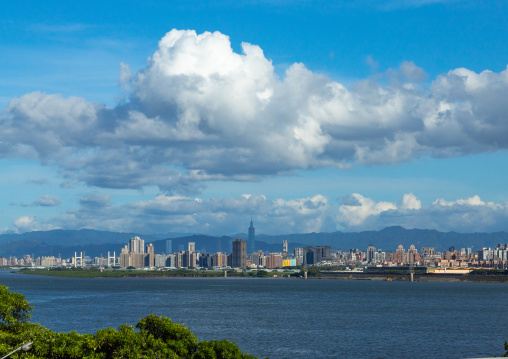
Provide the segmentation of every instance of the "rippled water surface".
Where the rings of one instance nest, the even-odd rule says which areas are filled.
[[[508,339],[508,284],[472,283],[441,283],[328,280],[229,278],[165,278],[79,279],[21,275],[0,270],[0,284],[7,285],[11,290],[24,294],[35,308],[31,319],[57,331],[92,332],[110,326],[115,327],[124,323],[135,325],[140,318],[152,313],[169,317],[176,322],[185,323],[201,340],[224,339],[235,341],[243,351],[260,357],[281,358],[467,358],[504,354],[504,341]]]

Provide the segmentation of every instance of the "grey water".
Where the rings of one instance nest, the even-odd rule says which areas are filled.
[[[129,278],[79,279],[22,275],[0,270],[0,284],[25,295],[34,308],[32,320],[56,331],[76,331],[80,333],[92,333],[102,328],[113,327],[126,323],[134,326],[139,319],[151,313],[169,317],[174,321],[185,324],[202,340],[230,340],[236,342],[243,351],[259,357],[282,358],[472,358],[504,354],[504,343],[508,338],[508,283],[443,283],[334,280],[210,278]]]

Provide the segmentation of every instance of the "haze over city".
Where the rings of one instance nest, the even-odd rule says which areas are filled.
[[[253,217],[259,234],[377,230],[389,226],[464,232],[507,231],[508,196],[506,192],[508,132],[508,46],[507,2],[496,1],[410,0],[374,1],[220,1],[213,4],[195,1],[153,2],[122,1],[92,2],[26,1],[1,3],[0,122],[0,233],[20,233],[39,230],[84,228],[141,233],[202,233],[216,235],[246,232],[246,224]]]

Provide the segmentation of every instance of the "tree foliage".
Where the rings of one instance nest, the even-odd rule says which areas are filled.
[[[3,285],[0,285],[0,321],[2,325],[9,325],[26,322],[30,319],[31,315],[32,306],[25,300],[25,296],[21,294],[9,291],[9,288]]]
[[[33,342],[33,349],[23,354],[23,358],[30,359],[39,359],[43,358],[62,359],[82,358],[91,359],[135,358],[176,359],[180,358],[201,359],[254,359],[251,355],[243,354],[236,344],[227,340],[215,341],[198,341],[197,337],[185,326],[174,322],[168,318],[152,314],[140,320],[135,327],[125,324],[116,329],[110,328],[100,330],[93,334],[80,334],[76,332],[62,333],[52,331],[38,324],[29,322],[31,307],[21,294],[10,292],[8,288],[0,285],[0,356],[4,355],[29,341]]]

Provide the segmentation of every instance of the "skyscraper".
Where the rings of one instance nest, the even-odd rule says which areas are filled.
[[[136,236],[133,237],[132,236],[129,242],[129,252],[136,253],[145,253],[144,242],[140,237]]]
[[[288,242],[287,240],[283,240],[282,247],[282,251],[284,256],[287,257],[288,253]]]
[[[145,266],[150,267],[154,267],[155,265],[155,252],[153,244],[148,244],[146,248],[146,252],[147,254],[145,258]]]
[[[376,261],[376,249],[373,245],[369,245],[366,252],[367,262],[370,263],[371,263]]]
[[[248,252],[250,253],[254,253],[255,251],[255,227],[254,229],[252,218],[251,219],[250,226],[248,230]]]
[[[232,267],[238,268],[243,267],[245,267],[247,263],[247,243],[241,239],[236,239],[232,244]]]

